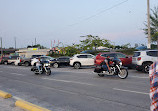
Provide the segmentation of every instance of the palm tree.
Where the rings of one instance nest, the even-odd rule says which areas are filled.
[[[153,8],[155,9],[150,11],[152,11],[152,15],[150,15],[150,21],[151,35],[151,40],[154,44],[155,43],[157,42],[157,46],[158,44],[158,6]],[[148,34],[148,28],[144,28],[146,29],[142,29],[144,30],[146,35]],[[147,24],[144,25],[147,27]]]

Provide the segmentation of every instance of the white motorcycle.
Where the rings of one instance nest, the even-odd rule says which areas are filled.
[[[50,63],[48,61],[44,61],[46,62],[41,63],[41,67],[40,65],[39,68],[36,66],[32,67],[31,70],[32,71],[36,74],[35,75],[46,73],[44,74],[48,75],[46,76],[51,75]]]

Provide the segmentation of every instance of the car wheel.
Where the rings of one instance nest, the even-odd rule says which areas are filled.
[[[58,63],[54,63],[53,66],[54,68],[58,68],[59,67]]]
[[[79,69],[81,67],[80,63],[75,63],[74,66],[75,69]]]
[[[6,61],[3,63],[6,65],[9,63]]]
[[[143,72],[148,73],[149,73],[149,68],[151,64],[152,63],[145,63],[143,66]]]
[[[25,66],[28,67],[29,66],[29,62],[25,62]]]

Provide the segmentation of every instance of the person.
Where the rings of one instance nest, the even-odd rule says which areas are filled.
[[[150,111],[158,111],[158,61],[157,61],[153,63],[150,67],[149,73],[150,81],[150,98],[151,100]]]
[[[37,59],[36,66],[39,72],[40,72],[42,64],[41,63],[40,58],[35,58]]]
[[[110,66],[109,68],[110,63],[111,59],[110,61],[110,56],[107,56],[107,58],[105,58],[102,64],[102,68],[106,71],[110,72]]]

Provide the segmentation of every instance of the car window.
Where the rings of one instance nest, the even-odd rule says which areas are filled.
[[[109,54],[106,56],[115,57],[113,58],[117,57],[116,54]]]
[[[148,51],[146,52],[148,56],[158,57],[158,51]]]
[[[134,53],[133,57],[137,57],[140,56],[140,52],[134,52]]]
[[[93,56],[91,55],[87,55],[87,58],[93,58]]]
[[[78,55],[80,56],[76,56],[79,58],[87,58],[87,55]]]
[[[100,56],[107,57],[107,54],[103,54]]]
[[[120,53],[116,54],[118,58],[126,58],[126,55],[122,54],[118,54]]]

